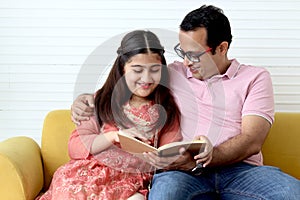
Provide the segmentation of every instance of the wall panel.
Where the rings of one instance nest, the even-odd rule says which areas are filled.
[[[187,1],[171,0],[129,0],[125,1],[119,0],[59,0],[46,1],[30,0],[0,0],[0,141],[11,136],[26,135],[31,137],[40,142],[43,119],[48,111],[55,109],[69,109],[75,95],[74,90],[77,78],[83,66],[87,65],[92,72],[85,74],[80,86],[87,89],[90,84],[94,84],[95,88],[100,87],[107,75],[112,60],[97,62],[115,51],[115,44],[105,43],[115,36],[133,29],[144,28],[156,28],[171,31],[176,35],[180,21],[187,13],[203,4],[213,4],[222,8],[230,20],[234,37],[229,54],[230,58],[235,58],[244,63],[266,67],[272,75],[276,105],[276,111],[287,111],[291,112],[300,111],[300,26],[300,2],[293,0],[281,1],[277,0],[247,1],[238,0],[226,1],[207,1],[191,0]],[[177,41],[169,35],[161,35],[162,41],[173,41],[167,45],[167,58],[170,62],[177,58],[172,51],[171,45]],[[85,63],[87,59],[99,45],[108,52],[107,55],[94,52],[96,62]],[[90,79],[98,69],[100,64],[103,72],[95,85]]]

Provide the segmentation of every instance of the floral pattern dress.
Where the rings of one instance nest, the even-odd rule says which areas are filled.
[[[59,200],[82,200],[92,199],[103,200],[121,200],[126,199],[138,192],[145,196],[145,200],[147,197],[149,184],[152,177],[151,166],[146,162],[126,152],[121,149],[119,143],[115,143],[105,150],[95,155],[90,155],[89,150],[96,136],[99,134],[119,129],[111,124],[105,124],[100,130],[94,116],[89,121],[83,122],[72,132],[69,142],[69,154],[71,158],[69,162],[57,169],[53,176],[51,184],[47,192],[38,198],[40,200],[48,200],[52,199]],[[131,107],[128,102],[123,108],[125,113],[138,127],[142,127],[142,131],[150,141],[154,142],[155,131],[151,131],[158,117],[158,113],[155,107],[150,104],[143,105],[139,109]],[[159,139],[159,144],[162,145],[174,141],[182,140],[177,123],[172,130]]]

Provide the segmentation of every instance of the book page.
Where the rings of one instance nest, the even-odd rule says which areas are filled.
[[[133,137],[125,134],[123,133],[119,133],[118,135],[119,137],[121,148],[126,151],[133,154],[141,154],[145,152],[158,152],[158,155],[163,157],[180,155],[179,154],[179,150],[183,147],[193,155],[193,156],[200,153],[204,151],[205,145],[205,141],[200,140],[175,142],[164,145],[158,148],[158,149]]]
[[[125,134],[120,133],[118,134],[121,146],[122,149],[131,153],[138,154],[140,154],[144,152],[154,152],[158,150],[154,147],[139,140],[131,136],[129,136]]]
[[[172,156],[179,155],[179,150],[182,148],[184,148],[192,154],[193,156],[198,154],[204,151],[205,147],[205,141],[200,140],[196,140],[194,141],[189,141],[175,142],[164,145],[159,148],[158,148],[160,157],[161,156]]]

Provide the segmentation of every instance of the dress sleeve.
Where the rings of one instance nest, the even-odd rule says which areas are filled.
[[[101,132],[106,133],[112,131],[118,131],[119,129],[115,126],[114,125],[105,123],[101,129]]]
[[[91,146],[94,140],[100,133],[99,127],[97,123],[96,119],[93,115],[88,121],[83,121],[72,133],[69,140],[68,147],[69,155],[71,159],[85,159],[89,157],[90,156],[90,152]]]
[[[104,124],[101,129],[100,129],[95,117],[93,116],[87,121],[82,122],[72,133],[70,137],[68,147],[70,159],[85,159],[93,155],[89,153],[94,140],[100,133],[104,133],[119,130],[115,126],[108,124]]]
[[[159,146],[161,146],[172,142],[181,141],[183,138],[181,133],[180,130],[179,122],[177,120],[175,123],[174,121],[173,127],[167,132],[162,135],[161,136],[159,140]]]

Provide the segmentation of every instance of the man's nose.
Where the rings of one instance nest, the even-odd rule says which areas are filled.
[[[193,64],[193,62],[188,59],[187,56],[185,56],[183,62],[183,64],[187,67],[194,65]]]

